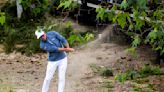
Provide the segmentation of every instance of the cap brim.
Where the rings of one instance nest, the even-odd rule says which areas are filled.
[[[40,35],[42,36],[37,36],[37,39],[41,39],[39,38],[44,35]]]

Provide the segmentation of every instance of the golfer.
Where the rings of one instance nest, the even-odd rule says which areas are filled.
[[[57,32],[53,31],[48,32],[46,33],[42,30],[37,30],[35,33],[35,34],[37,37],[37,39],[40,39],[40,48],[48,52],[48,62],[47,67],[46,74],[43,84],[42,88],[42,92],[48,92],[51,79],[52,79],[56,69],[58,69],[58,75],[59,79],[58,86],[58,92],[64,92],[65,82],[65,77],[67,66],[67,57],[66,52],[72,52],[75,50],[72,48],[70,48],[68,43],[66,39]]]

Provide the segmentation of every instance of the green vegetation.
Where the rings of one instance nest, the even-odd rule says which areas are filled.
[[[164,17],[163,13],[162,15],[162,11],[164,8],[163,4],[164,4],[163,0],[162,1],[152,0],[148,2],[147,0],[123,0],[121,4],[122,5],[115,5],[110,9],[105,7],[109,7],[107,3],[106,6],[99,6],[101,7],[96,9],[97,15],[97,19],[101,20],[102,21],[108,20],[118,24],[120,27],[122,29],[117,31],[121,31],[126,34],[129,38],[133,39],[132,45],[132,49],[129,50],[133,52],[139,46],[143,44],[148,44],[152,46],[153,50],[158,51],[162,54],[164,53],[164,47],[163,49],[164,44],[164,40],[162,39],[164,36],[164,22],[162,22],[162,17]],[[110,10],[107,10],[108,9]]]
[[[136,70],[128,70],[124,72],[116,73],[118,74],[114,75],[114,79],[122,84],[124,84],[127,80],[131,81],[131,82],[133,86],[131,90],[133,92],[152,92],[156,90],[157,90],[154,85],[155,84],[151,84],[151,82],[149,78],[149,76],[153,75],[158,76],[160,76],[164,74],[164,71],[160,68],[158,66],[146,65],[141,68],[142,69]],[[99,75],[103,77],[104,78],[102,83],[102,87],[108,88],[112,90],[111,88],[115,87],[114,86],[112,82],[107,78],[112,78],[113,76],[113,71],[110,69],[106,67],[98,66],[95,64],[91,64],[90,66],[94,73]],[[142,85],[147,85],[143,87],[142,86]],[[136,84],[137,82],[137,86]]]
[[[126,73],[119,73],[121,74],[117,74],[115,77],[115,80],[117,80],[122,83],[124,83],[127,79],[128,78]]]
[[[139,79],[137,78],[142,78],[147,77],[151,75],[163,75],[164,74],[164,70],[163,72],[160,67],[157,66],[145,65],[143,68],[138,71],[129,70],[123,73],[118,73],[120,74],[115,75],[115,80],[119,81],[119,82],[123,83],[127,80],[135,80],[135,82],[140,83],[147,81],[149,80],[145,80]]]
[[[104,80],[103,85],[103,87],[109,88],[113,88],[114,87],[111,81],[107,80]]]
[[[0,92],[15,92],[12,87],[5,85],[0,85]]]
[[[3,43],[5,48],[5,50],[8,54],[9,53],[15,50],[25,54],[29,55],[33,53],[42,52],[39,47],[39,42],[36,38],[34,34],[34,33],[37,28],[42,28],[46,30],[44,31],[50,31],[52,30],[57,31],[63,35],[69,42],[71,46],[77,46],[81,45],[81,44],[93,39],[94,37],[95,36],[91,33],[79,33],[78,30],[74,30],[71,22],[64,23],[55,23],[51,24],[48,20],[45,19],[47,18],[45,15],[52,11],[55,8],[53,7],[54,1],[44,0],[21,0],[21,2],[20,2],[23,8],[23,10],[22,15],[20,19],[17,18],[16,3],[14,0],[12,1],[9,0],[1,9],[0,16],[0,43]],[[61,5],[60,4],[58,8],[68,9],[66,8],[71,7],[73,7],[69,9],[73,9],[74,5],[78,5],[73,2],[75,1],[71,1],[71,3],[65,2],[66,1],[61,1],[61,3],[67,4],[66,6]],[[21,48],[17,48],[16,45],[22,45],[22,47]]]
[[[42,29],[44,29],[46,31],[51,31],[52,30],[57,31],[63,35],[68,41],[71,47],[72,46],[77,46],[81,45],[81,44],[89,41],[93,39],[94,37],[95,36],[91,33],[81,33],[76,31],[78,30],[74,30],[72,26],[72,22],[70,21],[67,22],[62,24],[62,25],[58,23],[55,24],[42,27],[38,27],[37,30]]]
[[[90,66],[94,73],[97,73],[102,76],[106,77],[113,76],[113,71],[110,69],[106,67],[101,67],[94,64],[91,64]]]
[[[5,19],[5,13],[1,12],[0,13],[0,24],[3,25],[4,25],[5,21],[6,17]]]
[[[114,76],[114,79],[122,83],[122,85],[125,81],[130,80],[135,80],[134,82],[140,83],[144,83],[150,81],[148,80],[141,79],[139,78],[147,77],[151,75],[163,75],[164,73],[164,71],[160,70],[162,69],[157,66],[145,65],[143,68],[138,71],[134,70],[128,70],[125,72],[119,73]],[[90,66],[94,73],[97,74],[98,74],[105,77],[113,76],[113,71],[110,69],[106,67],[101,67],[94,64],[91,64]]]
[[[17,39],[17,35],[15,31],[16,30],[11,30],[8,35],[8,36],[5,40],[4,42],[5,50],[7,53],[11,52],[15,49],[15,45],[16,41],[18,38]]]
[[[123,83],[127,80],[131,80],[135,79],[139,76],[137,72],[135,71],[131,71],[129,70],[124,73],[120,73],[116,75],[115,76],[115,80],[117,80],[122,83]]]
[[[157,66],[145,65],[139,72],[139,73],[141,76],[142,77],[146,77],[150,75],[163,75],[164,74],[164,70],[163,72],[159,66]]]
[[[76,2],[73,0],[61,0],[60,2],[60,6],[59,4],[58,9],[60,8],[64,8],[62,9],[68,11],[73,11],[74,9],[78,7],[77,2]]]
[[[148,88],[143,88],[135,86],[134,85],[133,92],[153,92],[152,89]]]
[[[145,78],[138,78],[140,79],[136,79],[133,81],[139,84],[142,84],[150,82],[149,81],[149,80]]]

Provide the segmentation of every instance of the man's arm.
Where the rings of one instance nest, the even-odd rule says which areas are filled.
[[[54,31],[54,34],[57,39],[61,41],[63,45],[67,48],[69,48],[69,46],[68,41],[64,38],[66,37],[64,37],[60,34],[59,33]]]
[[[70,48],[69,45],[69,43],[68,43],[63,46],[66,48]]]
[[[59,52],[58,47],[54,46],[50,46],[46,45],[46,47],[44,42],[40,42],[40,48],[43,50],[50,52]]]
[[[57,39],[59,39],[63,44],[65,48],[58,48],[58,51],[60,51],[73,52],[74,50],[74,49],[69,47],[69,43],[68,42],[62,35],[57,32],[54,32]]]
[[[75,50],[72,48],[67,47],[69,48],[59,48],[55,46],[44,46],[44,43],[42,43],[41,45],[40,43],[40,48],[46,51],[51,52],[60,52],[64,51],[69,52],[73,52]],[[68,46],[69,46],[69,45],[68,44]]]
[[[73,52],[75,50],[72,48],[58,48],[58,51],[64,51],[69,52]]]

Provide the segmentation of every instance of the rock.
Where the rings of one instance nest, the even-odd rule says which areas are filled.
[[[103,57],[98,57],[95,59],[101,60],[102,58]]]
[[[126,57],[121,57],[121,59],[126,59]]]

